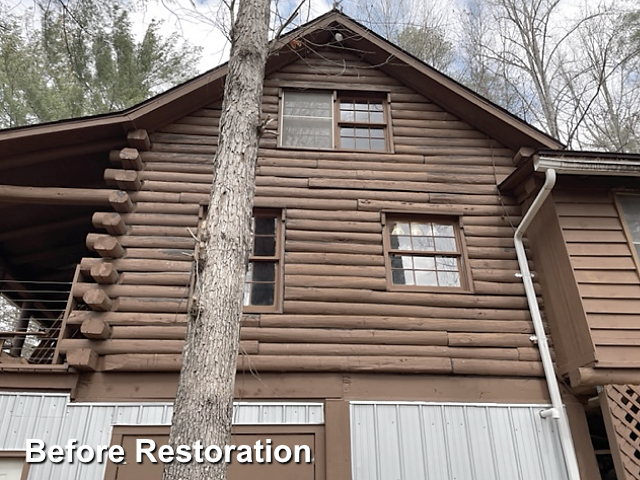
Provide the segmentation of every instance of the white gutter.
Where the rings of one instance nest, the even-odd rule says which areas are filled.
[[[552,405],[552,408],[539,412],[543,418],[552,418],[557,420],[562,450],[569,480],[580,480],[579,468],[567,416],[563,404],[548,344],[548,340],[544,328],[528,262],[523,243],[523,237],[525,232],[554,187],[556,180],[556,173],[554,169],[550,168],[545,171],[545,182],[515,232],[514,241],[520,271],[524,285],[529,308],[531,315],[537,342],[541,357],[545,377]]]

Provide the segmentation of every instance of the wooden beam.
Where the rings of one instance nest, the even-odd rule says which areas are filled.
[[[90,275],[97,283],[102,284],[114,284],[118,281],[119,273],[115,267],[112,263],[103,263],[92,266],[90,271]]]
[[[92,247],[101,257],[106,258],[120,258],[125,255],[125,251],[116,238],[112,236],[103,236],[95,241],[92,246]]]
[[[81,333],[87,338],[93,340],[104,340],[110,338],[112,334],[112,329],[106,322],[99,318],[94,317],[86,320],[82,323],[81,328]]]
[[[117,213],[105,212],[96,212],[92,217],[92,222],[95,227],[104,228],[110,235],[124,235],[127,231],[127,227],[121,215]]]
[[[127,140],[130,146],[137,149],[141,151],[147,151],[151,149],[151,143],[149,138],[148,133],[145,129],[138,129],[128,133]]]
[[[138,191],[142,188],[142,183],[136,171],[132,170],[105,169],[104,176],[105,181],[108,185],[117,186],[119,189],[124,190]]]
[[[112,310],[113,302],[103,290],[99,288],[95,288],[84,292],[83,296],[83,300],[92,310],[97,311],[107,311]]]
[[[122,191],[113,191],[108,198],[109,202],[113,208],[117,212],[124,213],[128,213],[133,211],[135,207],[129,196],[126,192]]]
[[[0,202],[26,204],[44,204],[67,205],[86,205],[105,206],[110,205],[110,195],[117,191],[110,189],[73,188],[51,187],[39,187],[4,185],[0,185]]]
[[[6,170],[18,167],[23,168],[27,166],[46,162],[50,162],[62,159],[67,159],[71,157],[90,156],[100,155],[107,151],[124,146],[124,139],[119,138],[105,141],[96,141],[81,145],[76,144],[72,146],[52,149],[41,149],[33,153],[18,155],[12,155],[11,159],[4,159],[0,164],[0,170]]]
[[[585,368],[587,367],[574,370],[568,373],[572,387],[590,387],[607,384],[631,384],[636,385],[640,384],[640,369],[636,368],[622,368],[618,369],[606,368]]]
[[[121,164],[122,168],[128,170],[142,170],[143,166],[142,160],[140,156],[139,151],[135,148],[126,147],[121,150],[115,150],[111,151],[109,157],[112,162]]]
[[[98,356],[91,348],[80,348],[76,349],[68,350],[66,357],[67,357],[67,363],[72,367],[82,371],[96,371],[98,364]]]
[[[120,325],[143,326],[186,326],[188,320],[186,314],[157,313],[108,312],[103,313],[84,310],[75,310],[70,313],[68,320],[68,325],[80,325],[88,319],[99,318],[113,326]]]

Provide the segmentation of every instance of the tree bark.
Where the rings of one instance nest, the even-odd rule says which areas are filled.
[[[240,0],[238,16],[231,33],[231,53],[225,87],[218,147],[214,163],[213,186],[202,249],[198,263],[197,292],[189,323],[170,436],[171,445],[192,445],[199,440],[205,445],[226,445],[229,440],[244,288],[244,278],[251,241],[251,226],[260,122],[260,109],[265,68],[268,52],[269,0]],[[189,480],[204,479],[223,480],[226,476],[226,463],[180,463],[175,461],[166,465],[163,480]]]

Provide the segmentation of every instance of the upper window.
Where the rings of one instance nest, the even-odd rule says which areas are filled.
[[[281,146],[294,147],[322,149],[337,149],[371,151],[388,151],[386,103],[382,97],[346,94],[335,92],[315,92],[285,91],[283,98]]]
[[[622,194],[617,196],[618,201],[623,213],[630,239],[634,246],[639,258],[640,256],[640,195],[624,195]]]
[[[457,221],[448,219],[408,216],[387,216],[385,230],[385,246],[389,281],[391,286],[418,288],[448,288],[461,289],[466,288],[466,276],[463,267],[463,259],[460,234]]]
[[[252,248],[245,279],[244,305],[246,311],[260,311],[276,309],[278,304],[281,266],[280,256],[281,242],[281,225],[279,213],[255,210],[252,222]]]
[[[339,125],[340,133],[340,148],[347,149],[385,151],[386,147],[385,132],[386,126],[384,115],[384,106],[381,99],[354,98],[347,98],[339,97],[340,111]]]

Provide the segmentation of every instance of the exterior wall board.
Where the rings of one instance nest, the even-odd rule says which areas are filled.
[[[548,406],[539,405],[455,404],[351,402],[351,423],[353,462],[353,480],[379,480],[395,478],[404,480],[447,479],[483,480],[487,479],[510,480],[534,480],[545,479],[562,480],[567,478],[555,422],[540,417],[539,412]]]
[[[561,185],[554,194],[555,202],[562,233],[579,292],[579,300],[586,315],[586,323],[595,351],[596,368],[640,368],[640,331],[636,319],[640,309],[640,280],[632,249],[628,242],[623,225],[624,221],[616,207],[614,196],[609,189],[594,185],[587,196],[584,189],[575,189],[572,183],[565,187]]]
[[[140,404],[112,403],[71,403],[68,395],[52,394],[12,393],[0,393],[0,450],[25,450],[25,439],[42,439],[47,446],[55,444],[65,445],[69,439],[77,439],[79,445],[107,445],[111,442],[112,426],[117,425],[169,425],[173,411],[172,403],[144,403]],[[233,424],[241,425],[324,424],[324,405],[320,403],[285,403],[281,402],[265,403],[235,402]],[[57,479],[80,480],[98,480],[103,478],[105,465],[96,463],[66,463],[54,464],[48,461],[38,464],[31,464],[28,479],[33,480]]]

